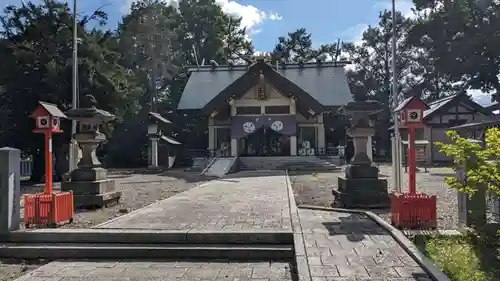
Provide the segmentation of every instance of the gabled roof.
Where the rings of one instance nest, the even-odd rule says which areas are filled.
[[[494,119],[476,122],[469,123],[449,128],[451,130],[477,130],[484,129],[490,127],[495,127],[500,126],[500,118],[494,118]]]
[[[261,68],[269,69],[267,75],[270,80],[274,79],[278,80],[268,82],[278,84],[290,90],[300,91],[310,96],[312,104],[316,102],[323,107],[340,106],[352,100],[352,95],[348,85],[346,74],[344,68],[336,65],[332,62],[295,64],[290,64],[280,65],[277,69],[265,63],[260,62],[268,67],[261,66]],[[178,106],[179,110],[190,109],[203,109],[213,100],[215,101],[221,92],[225,90],[235,92],[248,91],[258,83],[258,77],[247,73],[257,64],[250,66],[219,66],[214,68],[211,66],[205,66],[198,68],[190,69],[191,75],[185,88]],[[229,87],[240,78],[239,89],[235,87]],[[241,89],[242,85],[246,89]]]
[[[472,100],[464,93],[460,93],[447,97],[428,103],[429,109],[424,112],[424,119],[428,120],[443,110],[447,110],[454,106],[459,104],[463,104],[471,108],[476,111],[488,116],[492,115],[492,112],[488,110]]]
[[[161,136],[161,139],[165,141],[170,144],[177,145],[179,145],[182,144],[171,137],[165,136]]]
[[[406,98],[402,103],[401,102],[395,110],[394,108],[394,112],[396,112],[400,111],[408,105],[412,101],[417,98],[414,96],[413,96]],[[428,108],[430,107],[428,105],[424,103],[427,109]]]
[[[472,100],[464,93],[459,93],[461,94],[457,94],[443,98],[427,103],[428,109],[424,111],[424,121],[428,121],[433,117],[444,111],[445,112],[454,106],[461,104],[463,104],[482,114],[486,116],[495,116],[492,112]],[[397,108],[402,108],[412,100],[412,98],[406,98]],[[393,124],[389,129],[389,131],[395,129]]]
[[[166,124],[171,124],[171,122],[158,113],[153,112],[149,112],[148,115],[149,117]]]
[[[67,118],[67,116],[54,104],[40,101],[39,104],[39,106],[49,114],[54,117],[63,118]],[[31,114],[30,117],[33,117],[33,114]]]

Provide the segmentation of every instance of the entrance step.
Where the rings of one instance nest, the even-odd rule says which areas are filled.
[[[293,233],[288,231],[281,231],[275,230],[267,232],[256,232],[234,231],[229,232],[199,231],[176,231],[154,230],[110,229],[42,229],[31,231],[27,231],[13,232],[7,235],[0,236],[0,248],[3,243],[76,243],[112,243],[135,244],[225,244],[241,245],[244,244],[250,245],[257,244],[261,245],[272,244],[279,244],[284,245],[293,244]]]
[[[136,259],[223,259],[251,261],[260,261],[264,260],[281,261],[288,261],[294,259],[293,245],[245,245],[223,244],[198,245],[182,244],[124,244],[116,243],[112,244],[94,243],[54,243],[50,244],[28,243],[22,244],[8,243],[0,246],[0,258],[35,259]]]
[[[221,158],[216,158],[211,162],[208,165],[202,174],[204,175],[211,176],[221,177],[225,175],[235,171],[235,167],[233,166],[237,165],[237,161],[238,161],[237,157],[219,157]]]
[[[271,156],[267,157],[240,157],[240,170],[244,171],[247,170],[282,170],[286,169],[291,170],[308,170],[321,171],[326,170],[330,171],[333,169],[340,169],[336,166],[340,164],[340,158],[336,156]]]

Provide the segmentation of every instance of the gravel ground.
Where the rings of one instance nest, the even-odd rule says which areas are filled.
[[[172,170],[159,175],[153,174],[136,174],[129,171],[116,171],[110,172],[109,178],[116,179],[116,189],[122,191],[122,197],[119,204],[105,208],[94,210],[81,210],[77,211],[73,223],[61,226],[61,228],[88,228],[109,220],[163,199],[167,198],[201,184],[206,182],[210,179],[195,173],[178,170]],[[39,192],[43,189],[43,185],[22,186],[22,193],[32,193]],[[54,190],[58,190],[60,185],[55,185]],[[24,228],[24,223],[21,223],[21,227]],[[21,206],[23,206],[22,198],[21,200]]]
[[[49,262],[44,260],[31,261],[9,260],[4,259],[0,261],[0,281],[11,281],[16,279],[36,269]]]
[[[450,189],[444,182],[444,178],[448,176],[453,176],[454,172],[449,168],[429,168],[427,172],[421,171],[417,173],[417,191],[437,196],[438,228],[449,230],[458,228],[458,219],[457,194],[456,190]],[[337,178],[344,175],[344,171],[336,171],[334,172],[308,173],[298,172],[290,172],[291,180],[295,195],[297,204],[303,204],[330,207],[334,201],[334,197],[331,192],[331,188],[337,188]],[[388,165],[380,165],[380,170],[381,178],[388,178],[389,192],[392,192],[392,168]],[[376,210],[374,211],[387,221],[390,221],[390,210]],[[403,174],[403,191],[408,191],[407,174]]]

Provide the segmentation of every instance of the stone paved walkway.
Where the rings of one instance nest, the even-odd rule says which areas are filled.
[[[38,269],[31,274],[21,277],[16,281],[162,281],[173,280],[186,281],[193,280],[197,281],[206,280],[231,281],[235,280],[246,281],[280,281],[291,280],[290,264],[284,263],[270,263],[266,262],[258,263],[202,262],[191,262],[125,261],[103,261],[99,262],[91,261],[79,261],[75,262],[67,261],[61,261],[53,262]]]
[[[259,178],[255,172],[237,173],[230,178],[217,180],[189,190],[99,226],[99,228],[167,230],[178,230],[182,232],[191,230],[216,231],[238,231],[287,230],[291,231],[288,194],[284,172],[273,172]],[[19,281],[158,281],[171,280],[186,281],[190,280],[245,281],[279,281],[292,280],[289,263],[276,263],[190,262],[154,261],[75,261],[71,262],[57,261],[46,265],[16,280]]]
[[[196,230],[213,231],[292,230],[285,174],[274,172],[258,178],[256,173],[240,173],[230,178],[217,180],[177,195],[100,226],[100,228],[175,230],[183,231]],[[312,281],[430,281],[426,273],[406,253],[388,233],[370,219],[360,215],[300,209],[299,214]],[[134,261],[58,261],[48,264],[16,280],[21,281],[149,281],[172,280],[185,281],[189,280],[246,281],[279,281],[292,280],[290,263],[255,263],[211,262]]]
[[[266,176],[254,177],[255,173],[249,172],[239,173],[230,178],[213,181],[201,186],[191,189],[155,204],[149,206],[129,215],[124,216],[100,226],[97,228],[176,230],[230,231],[274,230],[286,230],[291,228],[286,180],[283,172],[276,171]]]
[[[300,209],[299,216],[302,228],[308,261],[310,268],[311,276],[314,281],[405,281],[432,281],[429,277],[419,266],[389,234],[376,223],[364,215]]]

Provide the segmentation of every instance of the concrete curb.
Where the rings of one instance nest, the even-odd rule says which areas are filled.
[[[294,251],[296,266],[296,272],[298,281],[311,281],[312,279],[310,269],[308,262],[307,254],[303,232],[300,222],[300,219],[297,206],[295,200],[293,190],[288,173],[288,170],[285,170],[285,175],[289,205],[290,217],[293,230],[294,244]]]
[[[169,199],[173,197],[173,196],[150,204],[142,207],[124,215],[117,217],[92,227],[90,228],[102,228],[102,227],[111,223],[115,222],[120,219],[132,217],[136,215],[145,208],[151,207],[162,204],[164,201]],[[209,184],[216,180],[216,179],[199,185],[193,188],[197,188],[202,187]],[[179,194],[174,195],[175,196]],[[179,193],[180,194],[183,192]]]
[[[387,231],[406,252],[425,270],[434,281],[451,281],[448,276],[439,270],[424,254],[420,252],[406,236],[400,231],[394,227],[372,212],[368,211],[359,210],[353,209],[354,210],[347,209],[335,208],[321,207],[305,205],[302,205],[297,208],[324,211],[331,211],[343,213],[350,213],[363,214],[365,215],[374,221]]]

